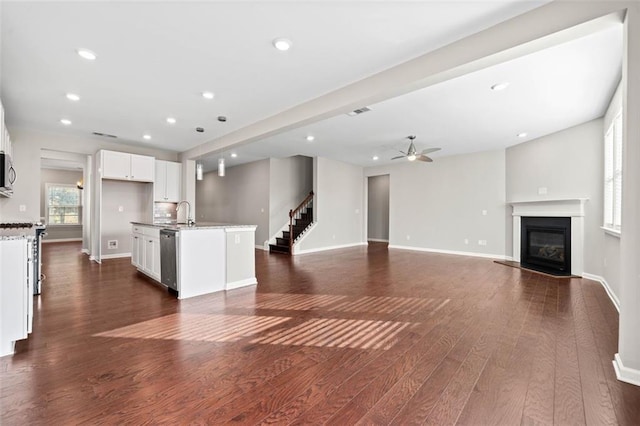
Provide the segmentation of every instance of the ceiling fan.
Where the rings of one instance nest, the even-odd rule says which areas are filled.
[[[406,138],[411,141],[407,152],[399,151],[404,155],[393,157],[392,160],[403,158],[406,158],[410,161],[414,161],[416,160],[426,162],[431,162],[434,160],[426,155],[426,154],[440,150],[442,148],[429,148],[425,149],[419,153],[417,153],[414,143],[416,137],[415,135],[411,135]]]

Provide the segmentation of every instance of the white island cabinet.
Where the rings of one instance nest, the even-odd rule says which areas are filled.
[[[194,226],[178,225],[155,225],[135,222],[133,226],[133,238],[141,236],[140,229],[170,229],[176,231],[176,269],[178,298],[182,299],[257,284],[255,273],[255,225],[244,225],[209,223],[199,223]],[[131,263],[158,282],[162,282],[161,276],[147,272],[142,261],[144,254],[135,250],[135,242]],[[170,261],[161,255],[160,262]]]

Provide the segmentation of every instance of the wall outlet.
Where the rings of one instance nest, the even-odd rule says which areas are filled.
[[[485,216],[487,215],[487,210],[482,210],[482,215]]]
[[[410,235],[407,235],[406,238],[408,240],[412,239],[411,238]]]
[[[108,249],[117,249],[118,247],[118,240],[108,240]]]
[[[118,208],[118,212],[124,212],[124,208],[123,206],[119,206]]]
[[[478,243],[478,245],[482,246],[486,246],[487,244],[487,240],[479,240]]]
[[[240,244],[241,241],[240,236],[241,235],[236,234],[235,237],[235,244]]]
[[[19,211],[21,212],[25,212],[26,210],[26,205],[19,205]]]
[[[547,193],[547,187],[539,187],[538,190],[538,195],[546,195]]]
[[[469,244],[469,239],[464,239],[464,244],[467,245]]]

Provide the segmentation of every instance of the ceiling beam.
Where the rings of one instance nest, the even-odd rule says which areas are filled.
[[[296,128],[316,122],[438,83],[579,38],[612,25],[621,23],[626,9],[633,1],[555,1],[394,67],[309,101],[200,145],[180,154],[181,160],[195,159],[253,142]]]

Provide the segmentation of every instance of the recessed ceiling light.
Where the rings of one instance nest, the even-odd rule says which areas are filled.
[[[273,46],[277,49],[281,51],[286,51],[290,49],[293,43],[289,40],[284,38],[277,38],[273,40]]]
[[[66,126],[70,125],[73,123],[68,119],[62,119],[61,118],[60,123]]]
[[[176,123],[176,119],[172,117],[168,117],[167,119],[166,117],[166,122],[170,124],[174,124]]]
[[[524,138],[527,137],[528,134],[525,132],[521,132],[523,133],[519,133],[517,136],[520,138]]]
[[[371,158],[375,161],[376,161],[380,158],[378,156],[374,156]]]
[[[236,158],[238,156],[237,153],[231,153],[231,157],[234,158]]]
[[[310,142],[314,141],[315,137],[312,135],[308,135],[306,138],[306,140]]]
[[[143,139],[148,140],[152,139],[150,138],[152,137],[148,134],[144,134],[143,137]]]
[[[491,86],[491,90],[496,91],[500,91],[506,89],[509,85],[509,83],[508,82],[505,82],[501,83],[495,84]]]
[[[93,51],[83,48],[77,48],[76,51],[78,55],[87,60],[94,61],[97,57],[97,56]]]
[[[72,101],[79,101],[80,99],[79,95],[72,93],[67,93],[66,96],[66,98]]]
[[[214,93],[209,91],[205,91],[203,92],[202,93],[202,97],[209,100],[213,99],[215,95],[214,94]]]

